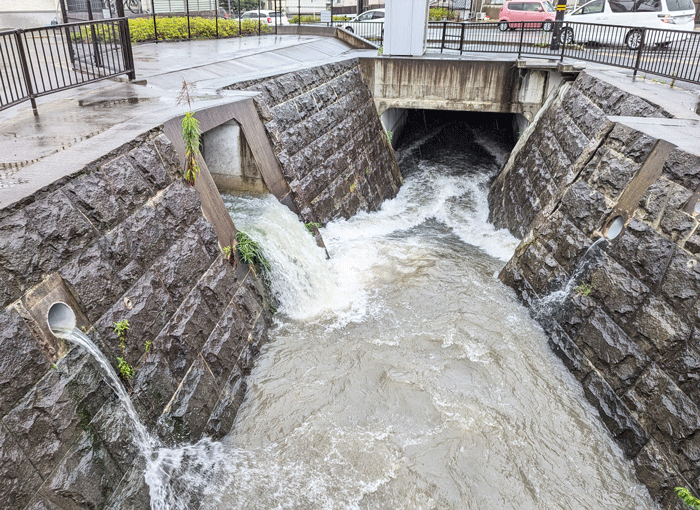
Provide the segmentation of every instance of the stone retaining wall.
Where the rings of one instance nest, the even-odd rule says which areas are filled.
[[[524,143],[518,145],[492,189],[489,199],[494,220],[524,239],[499,277],[529,305],[549,335],[550,345],[582,384],[586,395],[626,455],[634,461],[637,474],[663,508],[683,508],[673,492],[674,486],[685,486],[700,494],[700,266],[697,202],[700,185],[700,157],[675,149],[668,155],[659,178],[642,191],[621,235],[590,250],[594,240],[599,239],[621,203],[622,196],[631,194],[658,141],[621,123],[610,122],[607,115],[668,116],[662,109],[584,74],[573,85],[565,85],[529,129]],[[569,289],[548,306],[542,298],[560,289]]]
[[[245,391],[245,377],[261,344],[265,341],[269,315],[258,278],[243,264],[235,267],[222,257],[213,228],[202,215],[198,193],[180,179],[178,157],[168,139],[157,130],[110,154],[84,170],[0,213],[0,445],[0,498],[3,508],[31,509],[116,508],[149,508],[148,493],[124,413],[90,357],[82,349],[42,335],[42,326],[34,318],[30,297],[53,285],[76,307],[81,323],[116,368],[116,356],[123,356],[137,371],[131,383],[133,401],[142,421],[167,444],[209,436],[217,440],[229,431]],[[112,323],[126,319],[130,325],[123,354]]]
[[[385,199],[395,196],[401,184],[400,171],[391,147],[386,137],[368,88],[364,83],[357,58],[265,79],[235,84],[230,89],[262,92],[256,102],[284,175],[291,189],[296,207],[303,220],[324,223],[339,217],[348,218],[360,210],[376,210]]]

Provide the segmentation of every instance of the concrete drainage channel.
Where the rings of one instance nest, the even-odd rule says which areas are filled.
[[[145,467],[127,438],[112,431],[116,398],[87,354],[55,339],[54,334],[76,326],[88,335],[113,366],[118,356],[139,369],[129,383],[134,408],[144,427],[165,444],[197,444],[202,437],[222,438],[233,424],[255,356],[266,340],[270,314],[261,282],[246,265],[232,266],[220,251],[232,241],[236,230],[207,171],[194,189],[179,178],[181,155],[175,122],[150,131],[99,162],[0,213],[3,238],[11,240],[2,246],[0,352],[8,361],[2,379],[3,448],[14,461],[2,467],[0,496],[20,508],[44,502],[65,509],[79,499],[98,507],[120,502],[124,508],[148,508],[150,497],[142,475]],[[638,107],[640,115],[661,116],[659,108],[584,74],[548,104],[528,130],[526,146],[511,157],[491,190],[491,213],[495,223],[526,239],[499,276],[525,300],[548,294],[552,280],[567,277],[603,230],[609,243],[583,277],[591,289],[587,296],[569,294],[555,320],[547,323],[551,345],[579,381],[611,433],[636,465],[639,477],[662,505],[673,504],[667,488],[682,484],[695,490],[700,469],[691,452],[700,400],[683,359],[700,360],[695,346],[699,340],[698,205],[689,198],[700,188],[699,156],[670,146],[661,147],[653,137],[607,117]],[[208,130],[235,119],[240,124],[266,187],[306,221],[324,222],[376,207],[397,193],[401,176],[356,62],[323,69],[243,85],[246,90],[262,92],[257,107],[252,100],[197,113]],[[39,395],[49,395],[60,412],[49,421],[34,403]],[[328,144],[353,154],[348,167],[340,157],[319,157]],[[125,320],[131,325],[122,349],[114,332],[114,323]],[[304,120],[287,114],[296,103],[314,105]],[[686,412],[657,414],[663,399],[669,399]],[[615,338],[628,355],[621,359],[602,339]],[[318,173],[310,172],[302,156],[319,159]],[[324,131],[330,124],[353,136],[349,139]],[[76,465],[86,466],[83,477],[72,477]],[[309,84],[308,89],[292,88],[293,81]],[[621,97],[614,106],[599,99]],[[357,126],[347,124],[347,115],[356,116]],[[330,94],[342,85],[349,88],[341,94]],[[669,431],[662,423],[678,423]]]

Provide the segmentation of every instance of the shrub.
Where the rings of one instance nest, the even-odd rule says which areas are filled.
[[[258,26],[261,33],[270,33],[272,28],[257,21],[248,19],[241,22],[241,30],[239,34],[239,21],[235,19],[218,19],[218,33],[220,37],[235,37],[241,35],[250,35],[258,33]],[[187,39],[188,35],[187,17],[157,17],[156,21],[158,33],[158,40],[174,40]],[[155,36],[153,18],[137,18],[129,20],[129,27],[132,42],[155,41]],[[202,17],[190,17],[190,32],[193,39],[210,38],[216,37],[216,20]]]
[[[446,20],[451,21],[456,20],[456,14],[454,11],[444,8],[431,8],[429,11],[429,21],[441,21]]]

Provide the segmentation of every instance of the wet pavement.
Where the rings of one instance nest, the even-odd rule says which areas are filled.
[[[38,114],[34,114],[28,101],[0,113],[0,208],[4,208],[54,181],[79,169],[145,132],[182,113],[186,107],[178,105],[177,98],[183,79],[195,86],[192,109],[201,109],[231,100],[246,93],[221,90],[224,86],[237,82],[276,74],[356,56],[349,46],[338,40],[326,37],[287,35],[136,45],[133,50],[138,80],[130,82],[123,78],[95,83],[38,98]]]

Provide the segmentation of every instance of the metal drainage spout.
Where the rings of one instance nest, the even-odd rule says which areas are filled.
[[[47,318],[48,326],[52,334],[59,338],[66,338],[76,327],[77,323],[75,314],[70,306],[63,302],[55,302],[50,307],[48,311]]]

